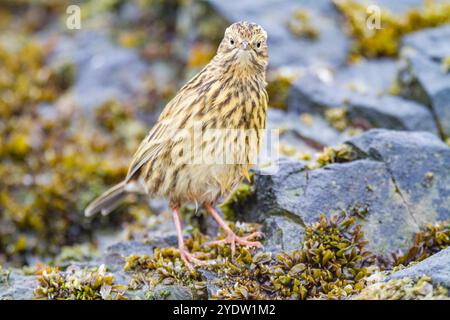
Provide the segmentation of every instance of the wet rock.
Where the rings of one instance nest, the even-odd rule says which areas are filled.
[[[420,102],[428,106],[433,112],[443,135],[450,136],[450,74],[446,68],[445,63],[450,55],[450,44],[448,40],[450,36],[450,26],[446,26],[438,28],[420,31],[407,36],[403,41],[402,58],[402,65],[399,72],[398,79],[401,90],[401,94],[406,97]]]
[[[149,66],[139,57],[138,53],[130,49],[125,48],[113,43],[106,33],[95,31],[90,31],[84,32],[80,31],[73,34],[71,37],[65,36],[59,38],[53,53],[49,60],[49,64],[74,64],[76,69],[75,80],[72,90],[75,103],[85,109],[89,109],[99,105],[108,100],[115,99],[128,102],[135,101],[136,96],[144,92],[143,84],[145,76],[149,71]]]
[[[326,0],[301,2],[292,0],[286,1],[272,0],[261,2],[256,6],[253,0],[243,0],[236,2],[213,0],[208,1],[216,10],[217,14],[225,18],[230,22],[245,20],[261,24],[268,33],[268,38],[270,50],[270,63],[272,67],[288,66],[303,67],[318,65],[339,65],[345,62],[350,42],[338,24],[339,17],[331,1]],[[299,9],[305,10],[311,17],[312,27],[318,30],[318,38],[314,40],[307,39],[295,36],[288,28],[288,22],[293,12]],[[329,50],[330,46],[334,50]]]
[[[416,278],[424,275],[429,276],[434,284],[438,284],[450,289],[450,248],[446,248],[438,253],[418,263],[399,271],[395,272],[387,278],[389,279],[396,278],[402,278],[407,277],[412,278]]]
[[[254,182],[255,194],[251,202],[243,204],[241,211],[243,219],[263,223],[268,238],[266,242],[272,246],[289,247],[296,238],[301,243],[303,226],[316,221],[322,213],[328,215],[344,210],[359,217],[364,217],[358,221],[362,225],[370,249],[377,253],[384,254],[399,249],[406,249],[413,243],[413,236],[424,224],[450,218],[450,204],[448,200],[450,193],[450,148],[432,134],[423,132],[405,132],[373,129],[347,142],[354,152],[352,161],[330,164],[318,169],[308,170],[301,162],[290,160],[280,160],[277,172],[270,174],[261,170],[256,173]],[[293,225],[292,231],[282,226],[288,222]],[[284,233],[280,237],[280,229]]]

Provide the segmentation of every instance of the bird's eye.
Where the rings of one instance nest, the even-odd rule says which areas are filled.
[[[257,48],[260,48],[261,46],[261,41],[258,41],[257,44]]]
[[[230,44],[233,45],[234,45],[234,41],[233,38],[230,38]]]

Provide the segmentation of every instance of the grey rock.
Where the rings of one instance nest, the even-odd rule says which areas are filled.
[[[338,24],[339,16],[330,0],[311,1],[275,0],[258,1],[257,6],[253,0],[230,1],[218,0],[209,0],[216,12],[230,22],[245,20],[258,23],[264,27],[268,34],[270,61],[271,67],[289,66],[298,67],[306,67],[318,65],[329,65],[336,66],[345,63],[350,42]],[[311,13],[311,23],[319,32],[318,40],[310,40],[297,37],[291,33],[287,26],[291,14],[298,9],[304,9]]]
[[[421,0],[406,0],[400,1],[380,0],[374,0],[369,3],[372,4],[377,5],[394,13],[399,14],[405,13],[407,11],[414,8],[422,8],[424,4],[425,3]],[[359,3],[367,4],[367,1],[363,0],[356,0],[356,2],[361,2]],[[438,0],[437,2],[442,1],[440,2],[444,2],[447,0]]]
[[[400,249],[407,249],[412,243],[414,234],[425,224],[450,218],[450,148],[430,133],[405,132],[374,129],[346,142],[355,149],[354,161],[342,163],[334,163],[318,169],[308,170],[300,162],[280,159],[277,173],[269,174],[261,170],[256,173],[254,184],[255,191],[254,201],[244,204],[241,211],[243,219],[263,223],[265,231],[269,236],[266,242],[272,246],[284,247],[285,243],[301,242],[304,225],[316,222],[321,214],[330,215],[344,210],[350,213],[358,211],[362,208],[367,212],[366,217],[360,221],[370,248],[373,252],[384,254]],[[288,222],[295,225],[292,232],[282,226]],[[279,235],[282,228],[283,234]]]
[[[308,124],[301,123],[300,116],[296,113],[283,111],[278,109],[270,109],[269,107],[267,114],[267,123],[266,128],[270,130],[275,129],[280,129],[280,142],[286,142],[291,145],[298,146],[299,151],[308,152],[316,150],[321,150],[324,146],[335,145],[342,143],[350,137],[346,132],[342,133],[338,131],[319,115],[311,114],[312,123]]]
[[[424,260],[405,269],[395,272],[388,277],[387,280],[394,278],[402,278],[406,277],[413,278],[419,277],[425,275],[431,278],[433,283],[442,285],[448,289],[450,289],[450,248],[447,248],[439,252]]]
[[[34,289],[38,286],[38,282],[34,276],[24,275],[20,272],[12,270],[10,273],[7,281],[0,282],[0,300],[29,300],[33,299],[34,295]]]
[[[338,82],[333,79],[326,82],[314,75],[310,74],[300,78],[293,84],[288,100],[288,111],[300,113],[306,112],[324,114],[329,108],[347,108],[349,121],[354,125],[365,128],[376,127],[413,131],[417,130],[428,131],[437,134],[438,132],[433,116],[429,109],[425,106],[413,101],[407,100],[400,97],[385,94],[384,96],[374,92],[359,92],[351,89],[345,86],[346,82],[342,81],[342,76]],[[368,88],[373,87],[369,82],[365,87]]]
[[[231,22],[242,20],[252,21],[260,24],[267,30],[270,50],[270,66],[277,68],[283,66],[306,68],[321,66],[328,66],[337,67],[345,64],[351,44],[351,40],[343,31],[341,24],[342,17],[337,11],[332,1],[328,0],[306,0],[302,1],[288,0],[265,0],[256,2],[252,0],[229,1],[223,0],[209,0],[209,2],[220,16]],[[291,15],[296,9],[303,9],[309,12],[311,16],[311,23],[319,32],[319,38],[313,41],[306,39],[298,38],[289,31],[287,25]],[[370,3],[387,9],[395,13],[403,13],[412,8],[423,7],[423,0],[394,1],[384,0],[377,0]],[[357,0],[365,4],[365,0]]]
[[[384,163],[393,180],[411,215],[418,225],[423,225],[428,222],[444,220],[450,218],[450,148],[432,134],[424,132],[394,132],[386,130],[373,130],[347,142],[357,150],[361,156],[381,161]]]
[[[49,63],[55,65],[66,63],[73,63],[76,67],[76,75],[75,82],[72,89],[75,103],[85,109],[90,109],[101,104],[106,101],[112,99],[117,99],[123,101],[134,101],[137,95],[143,92],[143,81],[146,75],[149,71],[149,66],[139,57],[137,52],[114,44],[106,33],[91,30],[84,32],[83,31],[77,32],[71,36],[63,36],[59,38],[53,53],[49,60]]]
[[[389,90],[396,77],[398,69],[397,60],[386,58],[371,60],[366,60],[341,67],[333,72],[333,83],[349,88],[352,87],[363,94],[380,95],[386,94]]]
[[[265,236],[267,239],[265,242],[265,250],[276,252],[285,251],[289,252],[298,249],[303,241],[303,236],[304,230],[303,226],[297,223],[292,221],[289,217],[283,216],[279,216],[275,215],[267,218],[264,223],[266,231]]]
[[[133,254],[138,255],[153,255],[154,246],[148,243],[140,241],[136,241],[132,240],[133,241],[127,241],[119,242],[111,246],[107,250],[107,254],[117,254],[125,257]]]
[[[448,40],[450,37],[450,26],[445,25],[441,27],[426,29],[415,32],[407,35],[402,38],[402,46],[412,48],[416,50],[430,59],[439,62],[450,55],[450,44]]]
[[[446,26],[440,28],[421,31],[412,34],[405,38],[402,53],[402,64],[400,68],[398,78],[401,89],[401,94],[408,98],[416,100],[426,105],[432,109],[443,135],[450,136],[450,73],[443,68],[443,59],[450,56],[450,45],[448,40],[450,35],[450,27]]]

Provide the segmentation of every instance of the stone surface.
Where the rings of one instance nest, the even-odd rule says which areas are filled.
[[[409,47],[415,49],[428,58],[432,60],[439,61],[449,56],[450,54],[450,42],[445,40],[450,39],[450,26],[446,25],[440,27],[421,30],[407,35],[402,39],[402,47]]]
[[[0,282],[0,300],[29,300],[33,299],[34,295],[34,288],[38,285],[37,281],[34,276],[30,275],[24,275],[16,271],[11,271],[8,277],[7,281]]]
[[[359,82],[355,82],[356,77],[354,73],[349,72],[350,77],[348,82],[344,80],[345,76],[343,74],[338,77],[324,80],[315,75],[311,74],[301,77],[293,84],[288,101],[288,111],[300,113],[306,112],[322,114],[332,108],[346,108],[348,112],[348,118],[351,124],[365,128],[376,127],[403,130],[419,130],[428,131],[437,134],[438,132],[433,116],[429,109],[422,104],[399,97],[386,94],[381,95],[373,90],[374,86],[369,82],[365,82],[363,78],[359,78]]]
[[[439,252],[424,260],[405,269],[395,272],[387,278],[389,279],[394,278],[402,278],[406,277],[413,278],[419,277],[423,275],[429,276],[432,280],[433,283],[442,285],[448,289],[450,289],[450,248],[446,248]]]
[[[230,1],[216,0],[208,0],[219,15],[231,22],[246,20],[261,24],[267,30],[270,50],[270,67],[290,66],[297,67],[303,67],[319,65],[339,65],[344,63],[346,59],[350,41],[338,24],[338,15],[331,1],[327,0],[303,1],[270,0],[258,3],[257,7],[253,0]],[[310,13],[312,26],[320,32],[317,40],[310,40],[297,37],[291,33],[287,26],[291,14],[298,9],[303,9]]]
[[[365,211],[365,218],[360,221],[368,241],[369,248],[375,252],[385,254],[398,249],[407,249],[412,243],[414,234],[425,224],[450,218],[450,148],[433,135],[425,132],[417,133],[373,129],[347,142],[355,149],[355,156],[353,161],[342,163],[334,163],[318,169],[308,170],[300,162],[289,160],[280,160],[278,172],[269,176],[262,170],[256,174],[254,186],[256,191],[254,197],[242,206],[241,211],[245,220],[262,222],[269,237],[267,241],[271,246],[284,248],[292,245],[294,238],[300,243],[303,225],[316,221],[322,213],[328,215],[344,210],[350,213]],[[286,220],[298,226],[290,235],[290,230],[282,226]],[[280,229],[284,233],[280,237]],[[282,217],[282,220],[273,217]]]
[[[298,114],[291,112],[287,112],[277,109],[268,109],[267,118],[267,129],[278,129],[280,134],[280,141],[293,142],[293,144],[298,146],[301,151],[307,151],[320,150],[325,146],[340,144],[350,137],[346,132],[342,133],[333,128],[329,123],[320,116],[312,114],[309,123],[302,122],[301,118]]]
[[[143,92],[143,81],[146,75],[149,71],[149,67],[139,56],[137,52],[131,49],[124,48],[112,42],[107,34],[97,31],[92,31],[82,32],[75,33],[72,37],[64,36],[58,38],[56,46],[49,62],[51,64],[71,63],[75,65],[76,69],[75,82],[72,89],[73,97],[75,103],[85,109],[89,109],[97,106],[110,99],[116,99],[129,102],[136,98],[136,96]]]
[[[420,225],[433,221],[440,221],[450,218],[450,148],[444,143],[431,134],[422,132],[393,132],[385,130],[374,130],[368,133],[352,139],[348,143],[357,149],[361,157],[367,157],[383,162],[391,176],[397,188],[415,221]]]
[[[403,40],[402,59],[402,65],[400,69],[398,77],[402,95],[408,98],[416,100],[426,105],[431,108],[441,129],[441,133],[448,137],[450,134],[450,73],[445,69],[444,60],[450,58],[450,44],[448,40],[450,36],[450,26],[445,26],[439,28],[419,31],[408,36]]]

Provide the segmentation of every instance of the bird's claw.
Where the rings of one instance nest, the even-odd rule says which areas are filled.
[[[252,247],[263,248],[263,245],[258,241],[248,241],[256,238],[260,238],[264,235],[262,233],[258,231],[253,233],[246,236],[240,237],[236,235],[236,234],[232,232],[228,233],[226,238],[225,239],[217,240],[207,243],[210,245],[227,244],[228,242],[231,246],[231,251],[233,257],[235,253],[236,243],[237,243],[243,246]]]
[[[179,248],[180,257],[188,268],[192,271],[195,270],[195,266],[201,266],[208,265],[208,262],[203,260],[198,259],[194,254],[190,253],[187,249],[183,248]]]

